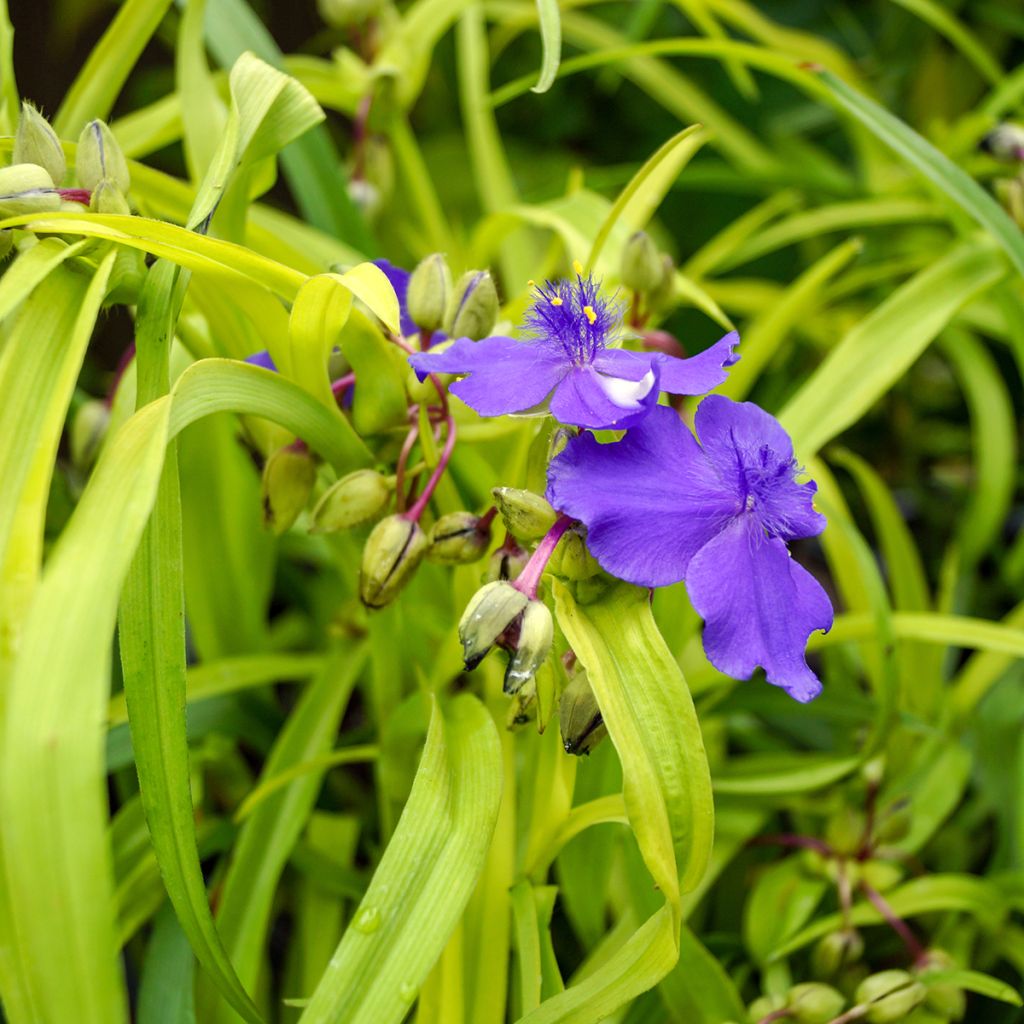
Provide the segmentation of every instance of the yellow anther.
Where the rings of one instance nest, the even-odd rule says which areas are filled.
[[[563,305],[563,300],[559,297],[555,297],[550,300],[550,303],[552,306],[559,307]]]
[[[533,279],[529,279],[527,282],[528,287],[535,287],[536,283]]]
[[[591,325],[593,325],[597,319],[597,315],[592,306],[587,305],[583,307],[583,311]]]
[[[579,260],[574,260],[572,265],[575,273],[579,276],[583,276],[584,269],[582,265]]]

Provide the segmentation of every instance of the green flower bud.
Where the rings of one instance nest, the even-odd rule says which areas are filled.
[[[565,752],[577,756],[587,755],[608,734],[602,715],[585,669],[580,668],[572,677],[561,695],[559,702],[559,713],[560,731]]]
[[[361,24],[377,16],[383,7],[383,0],[317,0],[317,8],[322,19],[330,26],[336,28],[344,28]]]
[[[131,214],[131,209],[124,195],[110,179],[104,179],[93,189],[90,204],[90,209],[96,212],[104,214]]]
[[[528,553],[515,544],[513,539],[511,546],[508,541],[493,553],[490,558],[485,576],[487,582],[515,579],[524,569],[529,557]]]
[[[307,504],[315,482],[316,472],[312,456],[304,446],[288,445],[277,450],[268,458],[264,466],[261,485],[264,525],[279,536],[290,528]]]
[[[864,836],[865,822],[863,816],[852,808],[844,807],[832,816],[826,825],[825,840],[833,849],[842,854],[854,854],[859,850]]]
[[[498,312],[498,298],[493,279],[488,271],[469,271],[460,278],[451,295],[444,319],[445,331],[451,338],[467,337],[476,341],[486,337],[494,327]]]
[[[313,510],[311,533],[329,533],[357,526],[373,520],[383,512],[390,501],[393,489],[393,480],[374,470],[360,469],[348,474],[336,482],[323,493]]]
[[[406,303],[409,315],[415,324],[426,332],[436,331],[442,326],[446,309],[451,297],[452,285],[451,273],[446,260],[442,254],[436,253],[421,261],[414,270],[409,280]]]
[[[130,187],[130,177],[127,162],[121,149],[109,128],[105,123],[97,119],[88,123],[79,138],[76,162],[76,172],[82,188],[91,190],[97,188],[106,178],[121,194],[126,194]]]
[[[1004,122],[988,133],[981,141],[981,148],[1002,162],[1012,163],[1024,161],[1024,127],[1008,122]]]
[[[5,230],[0,230],[0,261],[4,260],[12,251],[14,243],[13,231],[9,229]]]
[[[790,1019],[798,1024],[827,1024],[843,1010],[846,1000],[840,992],[828,985],[816,982],[797,984],[789,991],[788,1004]]]
[[[397,514],[386,517],[375,526],[364,547],[360,576],[360,598],[368,608],[381,608],[393,601],[404,586],[408,583],[425,554],[428,544],[427,537],[417,523]]]
[[[864,943],[859,933],[853,930],[844,930],[828,934],[818,942],[813,951],[811,961],[814,974],[820,977],[832,977],[845,967],[860,960],[864,950]]]
[[[491,493],[508,531],[521,540],[532,540],[542,538],[553,525],[556,519],[556,514],[548,502],[540,496],[527,490],[504,487],[495,487]]]
[[[465,666],[469,670],[474,669],[497,641],[518,619],[529,603],[529,598],[507,581],[495,581],[485,585],[472,597],[463,614],[458,627],[459,638],[463,646]]]
[[[966,998],[963,989],[950,982],[929,982],[929,973],[953,970],[958,966],[948,953],[940,949],[932,949],[927,952],[925,959],[917,973],[927,990],[924,1005],[945,1020],[961,1020],[966,1010]]]
[[[532,679],[551,651],[554,629],[552,615],[546,604],[538,600],[531,600],[526,607],[518,624],[518,630],[513,629],[514,643],[504,677],[504,693],[516,694],[523,685]]]
[[[665,271],[660,255],[650,236],[645,231],[636,231],[628,240],[623,248],[620,275],[623,285],[636,292],[647,293],[652,291],[660,285]]]
[[[590,553],[580,529],[574,526],[567,531],[560,540],[548,565],[549,570],[571,580],[580,580],[589,579],[601,571],[600,566]]]
[[[750,1021],[759,1021],[763,1018],[782,1009],[786,1004],[785,998],[779,995],[767,995],[760,997],[752,1002],[748,1008],[748,1013]]]
[[[648,304],[651,309],[662,310],[668,307],[673,303],[676,293],[676,269],[672,258],[666,254],[662,254],[661,258],[662,268],[662,277],[658,285],[648,293]]]
[[[528,724],[535,718],[536,710],[536,683],[532,681],[525,685],[512,696],[506,716],[506,728],[512,730]]]
[[[860,863],[860,876],[864,882],[880,892],[885,892],[899,883],[903,877],[903,871],[900,866],[894,863],[877,860],[868,860]]]
[[[85,402],[79,407],[72,420],[69,438],[70,455],[73,465],[83,472],[89,469],[93,463],[105,436],[110,422],[110,411],[105,402],[94,399]]]
[[[54,184],[61,184],[66,173],[66,160],[62,146],[54,130],[43,116],[28,101],[23,101],[20,112],[12,155],[12,164],[34,164],[44,168]]]
[[[23,163],[0,169],[0,218],[58,211],[61,205],[61,199],[47,171],[39,165]]]
[[[571,439],[578,435],[579,432],[577,428],[559,426],[552,433],[549,441],[548,452],[548,463],[564,451]]]
[[[448,565],[467,564],[479,560],[486,552],[490,544],[490,527],[489,522],[481,528],[481,518],[463,511],[446,514],[436,521],[430,532],[430,543],[426,557],[432,562]]]
[[[856,989],[856,1003],[868,1005],[866,1020],[873,1024],[893,1024],[904,1019],[912,1010],[923,1002],[926,992],[924,986],[904,970],[890,970],[870,975]]]

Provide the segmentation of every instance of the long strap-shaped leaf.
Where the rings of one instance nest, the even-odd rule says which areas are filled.
[[[231,863],[224,880],[216,919],[219,932],[243,983],[254,988],[272,916],[273,902],[280,876],[313,808],[326,768],[299,776],[266,798],[248,818],[234,846]],[[349,644],[339,646],[326,662],[322,671],[304,692],[281,731],[263,768],[262,779],[270,779],[330,750],[352,689],[365,663],[365,651]],[[200,1019],[238,1020],[228,1009],[215,1017],[208,1010],[210,1002],[199,1001]]]
[[[401,1024],[419,988],[448,941],[484,865],[501,798],[502,769],[499,739],[489,713],[475,697],[461,694],[443,708],[434,704],[424,752],[410,795],[395,832],[355,916],[301,1018],[301,1024]]]
[[[600,971],[550,999],[521,1019],[520,1024],[591,1024],[654,985],[671,970],[679,956],[680,894],[697,887],[709,863],[714,829],[711,781],[698,720],[682,672],[656,627],[645,591],[625,584],[615,584],[591,604],[579,604],[566,586],[553,584],[559,625],[586,670],[622,765],[625,806],[645,862],[667,903],[645,923]]]

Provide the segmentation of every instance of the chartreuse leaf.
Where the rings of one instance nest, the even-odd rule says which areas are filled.
[[[39,1020],[114,1023],[127,1020],[127,1002],[120,971],[114,923],[113,880],[106,831],[107,810],[102,721],[110,675],[110,640],[120,588],[152,504],[164,456],[169,400],[154,403],[135,416],[104,451],[81,500],[52,555],[29,612],[9,687],[7,718],[0,773],[0,805],[5,826],[7,879],[20,939],[24,945]],[[59,622],[60,642],[54,643],[54,630]]]
[[[907,282],[850,331],[784,407],[778,418],[793,437],[797,452],[806,459],[863,415],[895,382],[960,309],[973,298],[999,281],[1006,274],[1004,261],[991,247],[967,242],[956,247]]]
[[[243,983],[254,989],[271,919],[272,906],[280,876],[296,842],[306,823],[321,785],[325,769],[304,774],[265,798],[252,812],[238,836],[223,884],[216,918],[217,928]],[[329,750],[355,683],[365,663],[365,649],[353,649],[352,644],[340,646],[329,655],[319,676],[309,685],[287,719],[265,763],[262,777],[269,780]],[[214,994],[208,987],[199,1005],[201,1019],[238,1020],[235,1014],[222,1005],[212,1013]]]
[[[228,284],[252,282],[291,301],[306,279],[306,275],[244,247],[230,242],[206,237],[178,226],[137,216],[92,214],[85,218],[79,213],[55,213],[39,219],[32,216],[13,217],[0,222],[0,228],[21,226],[31,223],[33,232],[68,234],[105,239],[166,258],[187,269],[211,274]]]
[[[15,132],[19,109],[19,98],[13,63],[13,27],[10,21],[7,0],[0,0],[0,132],[11,136]]]
[[[30,294],[5,340],[0,357],[0,387],[6,397],[0,412],[0,431],[17,442],[0,446],[0,469],[6,482],[0,490],[0,723],[5,719],[10,676],[36,588],[42,559],[43,525],[53,467],[67,411],[114,259],[109,253],[93,280],[58,267]],[[67,935],[68,927],[56,907],[21,909],[12,900],[15,890],[7,884],[0,886],[0,987],[9,1015],[42,1020],[39,994],[49,986],[37,976],[48,964],[37,964],[38,943],[46,943],[45,935],[29,935],[23,944],[16,922],[27,912],[38,929],[53,928]],[[35,780],[16,771],[8,779],[16,789],[18,780],[26,792],[19,796],[27,800]],[[4,286],[18,271],[19,259],[0,286],[3,295],[22,291],[26,275],[8,291]],[[62,846],[52,846],[37,866],[53,868]],[[75,904],[87,919],[89,910],[79,890]],[[71,928],[85,930],[89,925],[72,916]],[[89,972],[91,965],[78,959],[73,969]],[[0,845],[0,859],[7,859],[7,849]],[[20,870],[31,871],[31,864],[24,863]],[[76,877],[69,884],[74,886],[82,880]]]
[[[231,105],[222,140],[199,186],[187,227],[201,229],[208,225],[232,177],[262,159],[275,155],[290,142],[324,119],[324,113],[310,93],[300,83],[247,52],[239,56],[229,75]]]
[[[556,77],[561,54],[561,19],[557,0],[536,0],[543,50],[542,65],[538,80],[532,91],[538,93],[543,93],[549,90]]]
[[[707,140],[708,136],[699,125],[690,125],[665,142],[640,168],[617,197],[595,236],[585,264],[586,271],[593,270],[601,251],[617,221],[621,219],[633,231],[644,227],[684,167]]]
[[[186,678],[186,699],[190,703],[270,684],[291,681],[303,681],[317,674],[323,665],[323,656],[315,654],[276,654],[264,653],[259,655],[224,658],[188,666]],[[117,694],[109,700],[108,721],[112,727],[128,721],[123,694]]]
[[[623,769],[625,806],[647,866],[665,897],[674,902],[676,893],[692,890],[703,877],[711,851],[714,819],[710,777],[699,724],[683,675],[656,626],[644,590],[626,585],[616,585],[591,604],[577,604],[564,586],[554,586],[559,623],[588,673]]]
[[[21,254],[6,270],[0,280],[0,321],[4,320],[54,269],[66,260],[80,254],[90,243],[85,240],[69,245],[60,239],[53,238],[44,240]]]
[[[350,197],[339,154],[325,125],[320,124],[282,150],[281,161],[303,220],[331,236],[344,239],[362,254],[371,255],[374,243],[364,218]],[[206,0],[206,40],[212,55],[224,67],[232,66],[245,51],[251,51],[270,65],[281,66],[284,59],[274,39],[245,0]]]
[[[981,972],[963,969],[924,971],[918,977],[928,987],[936,985],[951,985],[961,989],[977,993],[1014,1006],[1024,1005],[1024,1001],[1018,991],[1003,981]]]
[[[499,738],[488,711],[473,697],[464,693],[442,708],[434,701],[425,747],[407,804],[358,910],[301,1018],[301,1024],[398,1024],[405,1018],[416,995],[456,925],[484,865],[501,798],[502,765]]]
[[[128,0],[120,8],[101,39],[92,49],[88,59],[68,91],[53,123],[59,137],[77,137],[87,121],[96,118],[107,118],[121,89],[138,59],[158,27],[171,4],[171,0]]]
[[[682,673],[655,625],[646,594],[639,588],[616,583],[589,604],[580,604],[564,585],[553,583],[558,623],[590,678],[613,743],[622,764],[625,807],[643,858],[666,902],[600,969],[549,1000],[522,1019],[522,1024],[595,1021],[659,982],[677,961],[681,891],[693,890],[703,877],[709,861],[713,835],[713,807],[709,772],[699,725]]]
[[[1020,273],[1024,274],[1024,240],[1018,227],[994,198],[976,181],[902,121],[857,91],[830,71],[820,71],[819,79],[842,109],[855,118],[886,145],[915,168],[994,237]]]
[[[125,582],[119,609],[119,645],[126,702],[142,803],[161,875],[179,921],[200,963],[246,1020],[259,1023],[261,1017],[238,978],[212,920],[197,848],[185,719],[181,711],[185,698],[184,572],[182,554],[182,527],[176,444],[167,447],[153,507]],[[169,354],[178,312],[178,268],[163,260],[150,269],[139,303],[136,336],[140,407],[149,408],[162,400],[157,396],[168,387]]]

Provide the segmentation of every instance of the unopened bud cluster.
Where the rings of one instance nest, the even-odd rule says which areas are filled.
[[[410,277],[407,295],[407,307],[410,317],[425,337],[440,331],[450,338],[482,339],[491,333],[497,320],[499,304],[496,288],[490,272],[485,270],[469,270],[454,283],[448,263],[443,254],[436,253],[427,257],[418,264]]]

